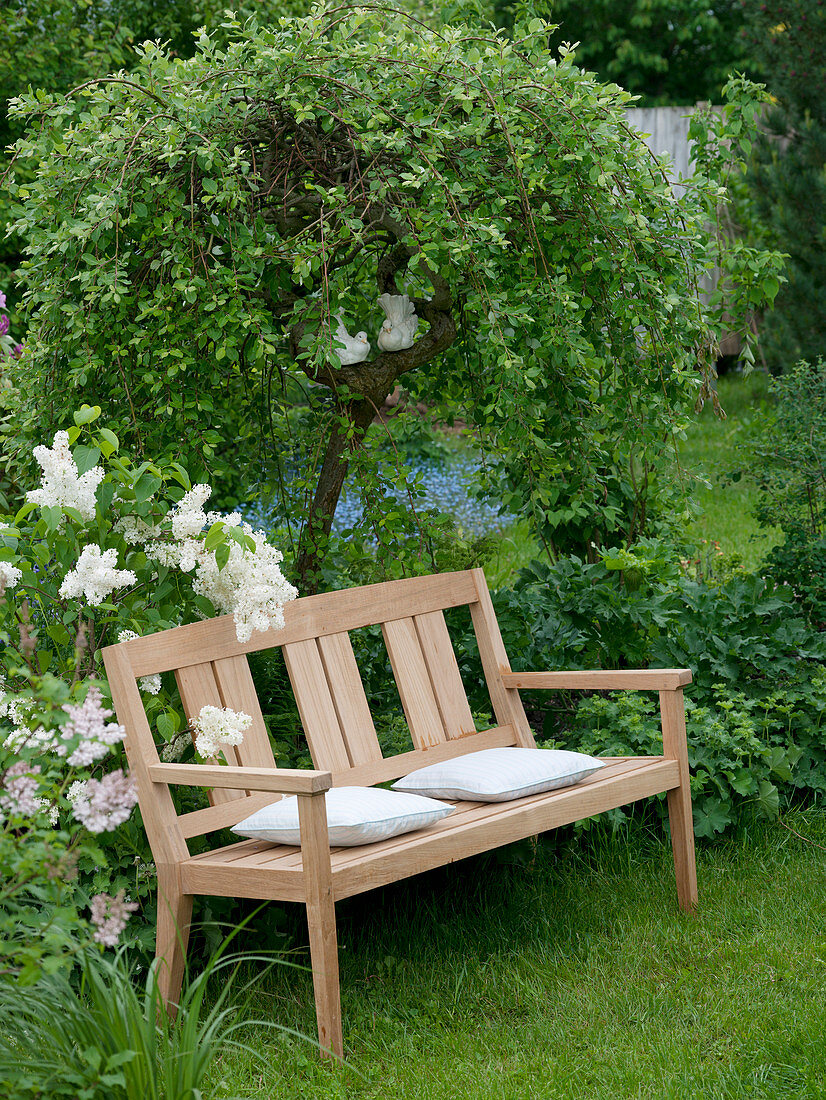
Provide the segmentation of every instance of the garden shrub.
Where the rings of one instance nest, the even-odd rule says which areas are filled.
[[[185,450],[190,468],[207,467],[223,499],[242,499],[253,482],[277,499],[303,592],[323,581],[324,562],[349,542],[331,529],[347,468],[356,468],[365,534],[378,541],[416,534],[391,502],[407,473],[374,459],[372,420],[401,377],[415,399],[472,425],[487,456],[485,489],[492,500],[527,518],[550,556],[637,538],[674,509],[669,480],[657,473],[698,389],[709,396],[710,351],[724,328],[737,327],[776,291],[778,255],[741,249],[725,284],[736,299],[709,309],[695,291],[705,269],[725,261],[711,232],[729,162],[740,158],[762,94],[742,79],[729,82],[722,119],[696,121],[697,172],[686,194],[675,200],[660,164],[624,120],[628,94],[577,69],[568,53],[548,50],[548,25],[537,18],[517,27],[513,41],[472,26],[429,27],[399,11],[321,8],[270,27],[227,19],[218,35],[202,35],[190,60],[146,44],[129,76],[94,81],[76,95],[22,95],[14,110],[31,122],[18,156],[38,166],[33,179],[12,182],[18,201],[15,229],[29,243],[24,271],[32,329],[26,391],[20,398],[19,430],[30,436],[55,422],[64,394],[105,405],[115,429],[135,452],[160,457]],[[340,313],[351,332],[378,329],[377,295],[409,293],[423,324],[412,347],[344,364],[335,337]],[[416,552],[400,559],[415,571]]]
[[[103,943],[114,943],[129,911],[139,903],[153,904],[154,870],[142,827],[130,814],[137,798],[120,744],[124,729],[110,720],[100,656],[101,646],[227,611],[234,615],[239,639],[283,621],[281,607],[296,594],[280,573],[280,554],[236,515],[203,512],[210,486],[192,485],[180,464],[134,463],[120,452],[118,439],[110,429],[93,427],[101,409],[84,405],[70,430],[56,434],[52,447],[37,447],[35,456],[43,471],[40,487],[31,491],[15,516],[0,517],[0,647],[4,672],[0,689],[0,969],[30,980],[72,959],[73,945],[87,933]],[[139,680],[151,726],[157,730],[165,760],[194,753],[190,723],[204,727],[207,716],[183,715],[173,679],[157,675]],[[202,791],[177,796],[193,809]],[[91,930],[80,916],[91,896]]]

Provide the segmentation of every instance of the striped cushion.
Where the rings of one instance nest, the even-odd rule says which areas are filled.
[[[423,793],[431,796],[489,802],[506,801],[575,784],[605,766],[604,762],[587,755],[570,751],[516,747],[501,747],[472,753],[419,769],[393,784],[394,790]]]
[[[453,812],[453,808],[430,798],[373,787],[336,787],[327,791],[325,796],[330,846],[353,846],[367,844],[428,826]],[[300,845],[297,797],[291,796],[258,810],[233,828],[232,832],[240,836],[290,845]]]

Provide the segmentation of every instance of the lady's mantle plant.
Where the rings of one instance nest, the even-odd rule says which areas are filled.
[[[40,486],[28,492],[22,508],[0,525],[0,644],[6,672],[0,690],[0,970],[30,977],[56,965],[84,939],[77,930],[84,927],[99,943],[113,945],[136,903],[125,897],[126,881],[110,866],[98,836],[106,836],[129,820],[137,796],[122,754],[123,730],[107,706],[98,653],[101,646],[221,612],[233,614],[239,640],[283,623],[283,605],[297,594],[280,572],[281,554],[237,515],[203,511],[211,491],[209,485],[192,486],[181,465],[136,464],[120,454],[118,438],[107,428],[93,429],[101,409],[83,406],[70,430],[57,432],[51,447],[38,446],[33,453],[42,471]],[[152,725],[169,741],[165,755],[177,755],[191,740],[173,694],[157,675],[140,680]],[[77,916],[78,903],[89,903],[92,929]],[[236,740],[243,736],[243,716],[237,716]],[[94,869],[87,884],[81,872]]]

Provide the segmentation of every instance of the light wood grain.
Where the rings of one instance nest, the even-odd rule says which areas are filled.
[[[304,731],[315,767],[339,772],[351,765],[316,639],[310,639],[289,644],[283,647],[285,662],[296,699]]]
[[[246,656],[241,655],[214,662],[212,668],[224,707],[250,715],[253,723],[245,732],[242,744],[236,748],[236,762],[243,766],[272,768],[276,766],[271,744]]]
[[[692,683],[692,672],[686,669],[650,669],[646,670],[590,671],[553,671],[506,673],[502,674],[502,681],[506,687],[528,690],[557,689],[586,690],[662,690],[675,688]]]
[[[333,786],[371,786],[400,778],[417,769],[470,753],[492,748],[510,746],[516,744],[516,736],[512,726],[494,728],[460,738],[438,743],[427,748],[395,755],[374,763],[359,765],[345,771],[333,773]]]
[[[382,755],[348,632],[323,636],[318,639],[318,647],[350,763],[355,766],[382,760]]]
[[[323,1057],[331,1054],[343,1058],[343,1039],[340,1000],[337,938],[331,868],[331,858],[324,798],[299,798],[298,804],[302,862],[306,895],[306,907],[311,954],[319,1042]]]
[[[299,769],[273,769],[203,764],[159,763],[149,765],[148,770],[151,780],[156,783],[177,784],[217,789],[234,788],[242,782],[252,791],[269,791],[285,794],[316,794],[326,791],[333,784],[330,772]]]
[[[407,617],[469,603],[476,598],[472,573],[468,571],[412,578],[306,597],[286,605],[284,609],[285,625],[283,629],[254,633],[248,642],[238,643],[234,619],[228,615],[123,642],[135,677],[281,646],[294,642],[377,624],[399,617]]]
[[[439,710],[430,680],[413,617],[382,623],[382,629],[396,683],[413,743],[419,749],[424,749],[444,742],[446,738]]]
[[[524,711],[518,692],[503,683],[502,674],[510,671],[510,664],[499,629],[483,570],[472,570],[476,601],[470,605],[471,616],[487,685],[497,722],[501,725],[512,725],[516,733],[517,744],[524,747],[535,747],[535,741]]]
[[[177,813],[167,786],[159,784],[148,774],[150,767],[160,762],[138,687],[123,645],[108,648],[104,653],[105,668],[118,720],[125,730],[124,746],[129,764],[130,772],[136,783],[141,807],[141,814],[156,864],[174,866],[188,857],[189,853],[177,821]]]
[[[448,739],[464,737],[477,731],[470,709],[453,647],[442,610],[414,617],[414,623],[441,718],[442,726]]]
[[[293,901],[306,905],[320,1041],[327,1054],[343,1054],[334,901],[662,792],[667,792],[679,903],[691,911],[697,899],[687,751],[681,686],[691,680],[688,670],[511,673],[482,570],[314,596],[289,605],[285,630],[238,644],[232,619],[215,620],[106,648],[104,658],[131,769],[137,782],[142,814],[158,869],[164,908],[158,907],[157,952],[163,963],[162,990],[172,1010],[179,994],[193,894]],[[458,802],[452,815],[428,829],[357,848],[329,848],[324,792],[333,785],[370,785],[396,779],[426,765],[492,747],[535,744],[518,692],[518,686],[660,690],[664,757],[614,758],[599,772],[573,787],[503,803]],[[254,724],[229,765],[160,763],[135,677],[174,668],[188,716],[194,717],[207,702],[252,714]],[[317,771],[276,769],[245,653],[281,644]],[[416,750],[383,760],[347,631],[380,622]],[[303,847],[245,840],[191,857],[185,840],[232,824],[284,794],[297,794]],[[498,727],[476,734],[442,610],[468,603]],[[178,817],[168,787],[177,783],[208,788],[216,804]],[[233,801],[218,801],[229,791]]]
[[[693,912],[698,903],[698,892],[694,843],[693,817],[690,790],[690,779],[684,711],[683,691],[680,689],[660,692],[660,701],[664,755],[677,763],[680,776],[680,785],[668,791],[667,800],[673,854],[679,904],[685,911]]]
[[[186,839],[207,834],[213,831],[233,826],[254,812],[278,801],[283,796],[275,792],[254,793],[246,797],[178,815],[178,826]]]
[[[197,719],[203,706],[213,706],[221,709],[224,705],[212,662],[207,662],[175,670],[175,676],[188,724],[192,726]],[[243,797],[248,791],[220,788],[209,791],[209,799],[212,804],[219,804]],[[228,764],[238,766],[240,762],[234,746],[225,746],[222,755]],[[215,760],[216,765],[221,761]]]
[[[180,870],[178,866],[170,867],[157,867],[158,888],[157,903],[156,953],[158,988],[163,1005],[171,1019],[176,1018],[183,979],[193,905],[193,895],[183,892],[180,881]]]

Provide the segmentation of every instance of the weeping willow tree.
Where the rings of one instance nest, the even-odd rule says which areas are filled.
[[[463,26],[436,30],[386,8],[328,8],[269,27],[228,22],[219,40],[202,33],[194,57],[181,61],[148,44],[134,70],[83,84],[64,97],[29,96],[17,105],[33,126],[17,155],[39,165],[35,179],[17,188],[17,229],[30,243],[25,272],[31,332],[16,415],[20,434],[41,437],[81,401],[100,404],[134,449],[201,460],[229,495],[254,482],[278,494],[304,592],[317,586],[347,471],[364,497],[363,525],[392,534],[404,520],[388,503],[388,482],[406,473],[383,469],[375,456],[375,414],[399,382],[443,416],[464,416],[487,456],[488,491],[507,507],[527,516],[550,554],[643,533],[658,491],[662,456],[716,344],[716,322],[697,295],[697,279],[711,261],[707,210],[721,195],[711,179],[694,196],[676,202],[660,165],[625,121],[626,94],[578,70],[566,55],[548,52],[548,27],[537,19],[509,38]],[[377,342],[382,294],[410,297],[420,322],[411,347],[382,351]],[[372,347],[364,361],[354,363],[337,336],[340,322],[351,335],[363,329]]]

